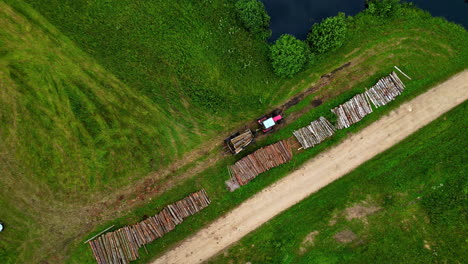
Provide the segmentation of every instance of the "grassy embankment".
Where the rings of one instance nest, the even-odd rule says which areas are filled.
[[[15,15],[25,18],[21,22],[4,19],[7,27],[14,25],[35,28],[37,33],[29,43],[22,43],[23,49],[31,48],[6,62],[9,74],[17,86],[29,86],[31,91],[21,95],[33,97],[35,93],[45,98],[34,102],[46,111],[52,108],[51,104],[70,106],[73,115],[82,127],[81,134],[71,132],[69,127],[60,127],[62,134],[71,134],[80,145],[72,148],[63,147],[66,142],[56,139],[63,150],[54,149],[48,140],[37,139],[32,142],[42,145],[38,152],[45,153],[47,147],[52,155],[40,155],[44,161],[38,161],[38,157],[24,157],[23,161],[30,161],[32,165],[36,163],[51,164],[50,169],[46,171],[38,166],[29,166],[36,172],[32,177],[42,179],[57,190],[74,192],[76,187],[69,183],[79,184],[76,193],[99,191],[108,188],[125,186],[148,173],[165,167],[219,132],[235,128],[235,124],[266,108],[272,100],[280,100],[289,89],[276,87],[281,81],[271,73],[266,57],[267,45],[260,41],[252,40],[249,34],[242,29],[236,19],[231,5],[220,1],[197,3],[190,1],[138,1],[12,1],[7,1],[14,9]],[[111,82],[95,74],[94,70],[82,65],[82,76],[52,74],[59,70],[67,71],[68,65],[58,65],[59,59],[54,54],[59,47],[67,49],[69,57],[84,61],[90,60],[86,53],[124,84],[133,94],[159,110],[155,112],[136,108],[140,103],[129,100],[113,102],[118,108],[114,111],[104,93],[114,91]],[[55,166],[59,163],[70,165],[69,161],[55,154],[64,151],[72,155],[85,149],[89,152],[81,155],[80,166],[72,165],[59,171]],[[34,44],[49,36],[59,45],[50,50],[50,54],[34,52]],[[66,92],[60,102],[41,94],[43,86],[57,87],[58,92]],[[13,53],[9,49],[15,44],[13,39],[6,36],[24,33],[19,30],[13,32],[6,27],[4,52]],[[55,125],[39,119],[37,124],[31,125],[28,130]],[[23,3],[28,2],[47,19],[51,25]],[[95,80],[101,88],[89,87],[88,80]],[[121,124],[126,116],[132,116],[134,120]],[[52,76],[37,82],[45,73]],[[66,37],[68,46],[62,47]],[[54,26],[65,35],[61,36]],[[78,54],[78,48],[85,52]],[[51,65],[43,65],[46,60]]]
[[[102,221],[99,215],[103,208],[122,215],[104,200],[121,187],[128,186],[149,173],[166,167],[218,133],[232,129],[255,110],[261,112],[279,94],[287,93],[288,89],[279,90],[276,86],[280,81],[271,73],[266,56],[267,44],[254,39],[241,28],[234,15],[231,4],[171,1],[147,2],[121,1],[88,3],[81,1],[33,1],[36,8],[48,15],[47,9],[60,18],[52,19],[59,29],[22,1],[10,1],[0,2],[1,81],[0,104],[0,186],[1,221],[5,222],[7,227],[0,241],[0,263],[27,263],[33,260],[39,261],[51,254],[65,255],[68,245],[88,232],[97,221]]]
[[[467,198],[468,182],[465,176],[468,172],[466,161],[468,157],[466,150],[468,146],[463,130],[466,130],[468,103],[465,102],[422,129],[394,147],[370,160],[349,174],[324,188],[265,224],[254,232],[244,238],[230,249],[209,262],[212,263],[374,263],[461,263],[465,258],[467,229],[466,225],[468,202]]]
[[[0,241],[0,259],[7,263],[27,263],[55,255],[64,256],[72,246],[70,263],[92,263],[89,247],[80,243],[83,233],[102,220],[94,215],[93,198],[113,192],[117,187],[129,184],[148,172],[163,167],[217,132],[230,128],[223,120],[236,121],[259,114],[268,106],[305,88],[321,75],[350,60],[356,65],[316,94],[326,99],[339,96],[310,112],[292,125],[253,148],[291,135],[292,130],[322,115],[330,116],[328,109],[375,82],[383,74],[387,74],[393,64],[401,65],[414,79],[406,93],[394,105],[421,92],[433,84],[466,67],[466,31],[444,21],[416,11],[409,11],[406,17],[386,20],[363,16],[350,22],[351,31],[346,44],[340,50],[323,56],[317,63],[280,87],[283,82],[272,75],[266,57],[266,44],[252,41],[234,18],[231,2],[199,3],[151,2],[142,6],[123,1],[96,3],[30,1],[34,6],[65,35],[20,1],[8,1],[14,10],[2,3],[1,47],[3,84],[1,112],[2,187],[0,202],[3,208],[1,218],[9,224]],[[144,257],[142,262],[190,234],[291,170],[326,147],[339,141],[347,132],[356,131],[391,107],[379,111],[348,131],[342,131],[333,139],[314,149],[297,156],[290,164],[274,170],[235,193],[226,193],[223,182],[227,177],[225,166],[233,162],[234,158],[228,158],[129,214],[114,221],[117,225],[131,223],[196,189],[206,187],[214,201],[212,206],[148,248],[152,255]]]
[[[334,80],[324,89],[315,94],[316,98],[327,98],[324,104],[308,112],[295,122],[263,141],[250,148],[252,151],[260,146],[291,136],[292,131],[323,115],[331,119],[330,109],[373,84],[379,78],[390,71],[395,64],[401,66],[413,77],[413,81],[404,80],[409,85],[403,95],[386,107],[378,109],[359,123],[349,129],[340,131],[331,139],[314,148],[295,156],[290,163],[272,170],[232,194],[225,190],[224,182],[228,177],[225,167],[232,163],[232,159],[223,160],[195,177],[180,184],[177,188],[166,193],[157,200],[149,203],[126,217],[111,222],[121,225],[140,219],[142,215],[154,214],[156,208],[160,208],[168,202],[173,201],[198,188],[205,187],[213,200],[213,204],[198,215],[189,219],[175,231],[147,246],[149,255],[142,251],[143,258],[135,263],[144,263],[202,227],[237,205],[266,186],[277,180],[326,148],[339,142],[349,133],[355,132],[374,121],[402,102],[414,97],[439,82],[468,66],[465,58],[468,52],[464,44],[468,39],[468,34],[464,29],[439,18],[433,18],[428,14],[419,10],[409,9],[404,11],[404,16],[386,20],[363,15],[359,15],[350,21],[350,31],[347,43],[339,50],[321,57],[319,62],[298,76],[305,81],[297,85],[305,87],[327,69],[330,70],[346,61],[352,61],[355,66],[343,72],[341,77]],[[72,256],[69,263],[81,263],[90,261],[90,250],[85,246],[81,246]],[[307,105],[303,103],[293,111],[299,111]]]

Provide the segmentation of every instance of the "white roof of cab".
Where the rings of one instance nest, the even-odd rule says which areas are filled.
[[[267,120],[263,121],[263,126],[264,124],[265,129],[267,129],[275,125],[275,123],[273,119],[274,118],[268,118]]]

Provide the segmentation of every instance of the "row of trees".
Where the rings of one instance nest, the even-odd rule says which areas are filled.
[[[321,54],[340,47],[344,43],[346,32],[346,25],[344,13],[341,13],[336,16],[327,18],[320,23],[317,23],[313,25],[307,37],[306,42],[296,39],[294,36],[287,34],[282,35],[271,47],[271,59],[274,72],[279,76],[284,77],[291,77],[303,69],[307,62],[312,62],[316,55]]]
[[[266,11],[263,3],[257,0],[239,0],[235,5],[239,17],[246,29],[253,33],[253,35],[258,36],[264,39],[268,38],[271,34],[271,31],[269,30],[270,18]]]
[[[327,18],[320,22],[313,25],[307,37],[305,42],[297,39],[293,36],[288,34],[282,35],[271,47],[271,52],[270,57],[274,71],[278,76],[285,77],[291,77],[303,69],[308,62],[312,62],[316,55],[331,51],[339,47],[344,43],[346,35],[346,18],[344,13],[340,13],[336,16]],[[245,27],[255,35],[259,36],[265,39],[271,35],[271,31],[268,29],[270,18],[265,10],[263,3],[257,0],[239,0],[236,5],[239,16]],[[366,12],[373,15],[382,16],[388,16],[395,12],[400,6],[400,0],[368,0]]]

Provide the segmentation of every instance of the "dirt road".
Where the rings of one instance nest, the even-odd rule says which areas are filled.
[[[262,191],[246,201],[226,215],[217,220],[156,260],[151,264],[193,264],[203,262],[221,251],[278,214],[292,206],[316,191],[343,176],[376,155],[386,150],[457,105],[468,99],[468,70],[465,70],[439,85],[398,108],[351,137],[306,163],[300,168]]]

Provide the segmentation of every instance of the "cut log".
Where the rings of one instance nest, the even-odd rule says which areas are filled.
[[[201,189],[200,191],[193,193],[181,200],[167,206],[157,214],[142,221],[134,225],[123,227],[115,231],[106,233],[88,241],[94,256],[98,264],[126,264],[139,258],[138,249],[153,241],[168,232],[174,229],[176,225],[182,223],[183,219],[200,211],[208,206],[211,202],[205,190]]]

